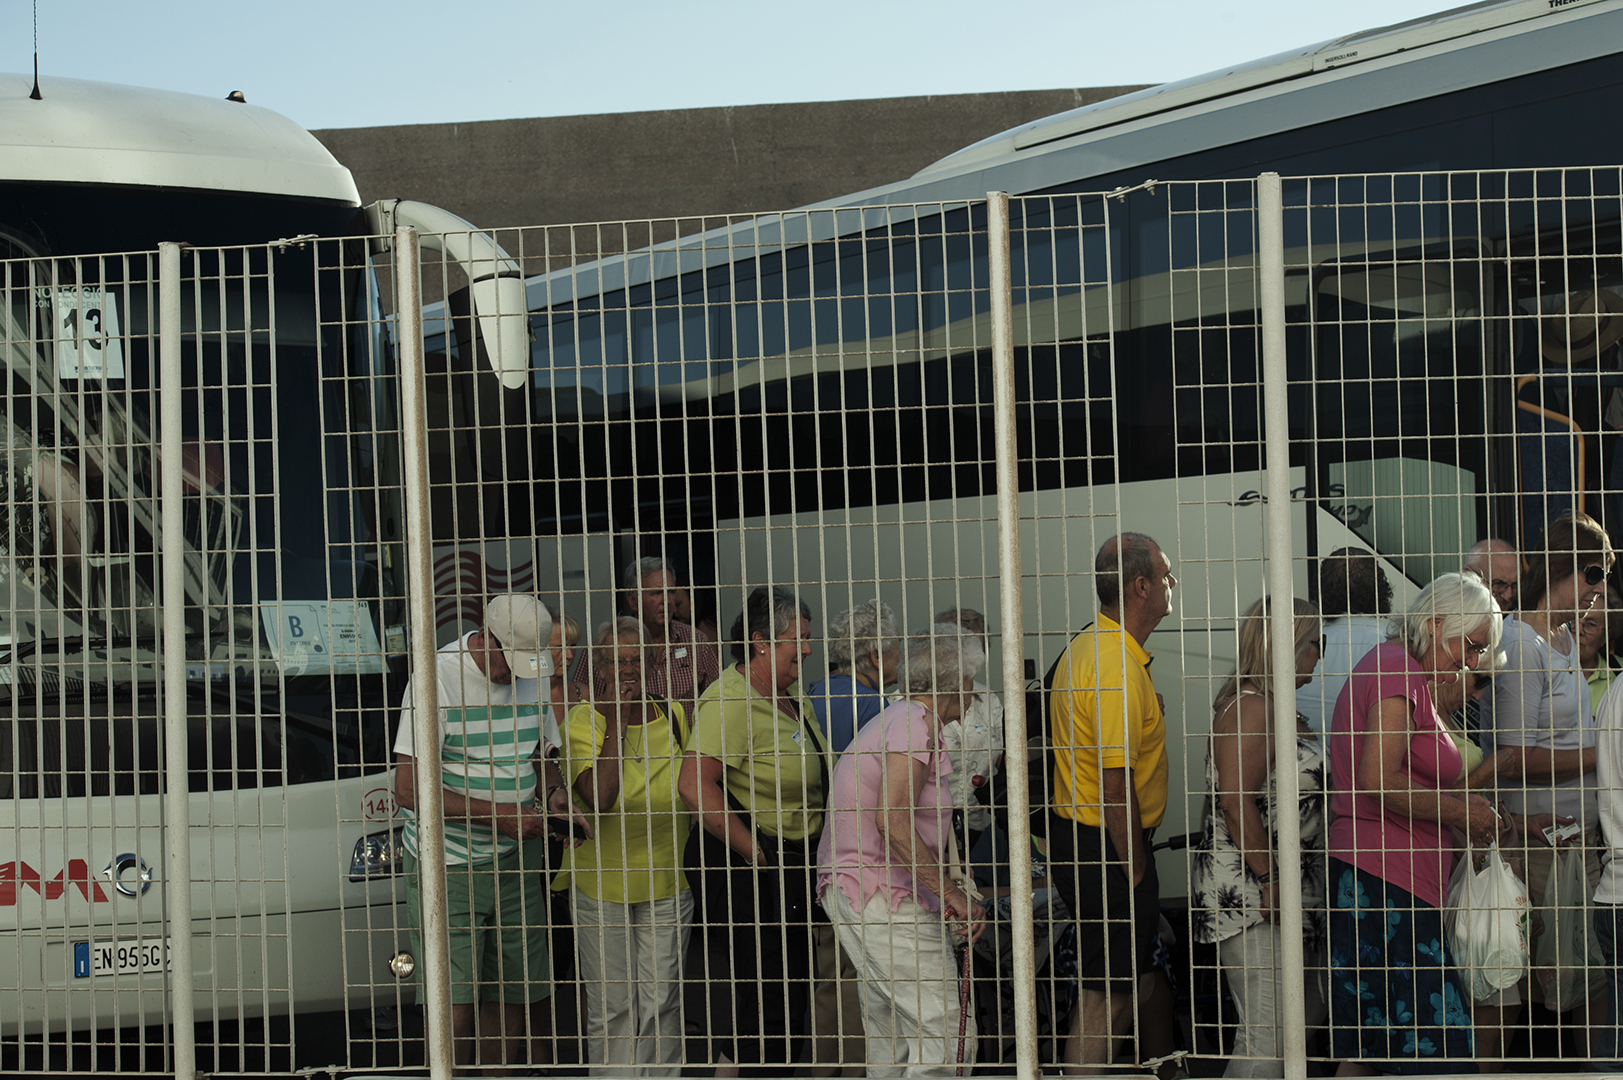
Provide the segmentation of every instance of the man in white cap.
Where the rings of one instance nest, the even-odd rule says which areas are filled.
[[[503,1065],[518,1060],[528,1007],[550,996],[545,839],[551,817],[567,833],[571,823],[590,836],[587,820],[574,811],[557,763],[545,754],[560,744],[556,721],[541,706],[541,679],[553,673],[548,644],[553,619],[544,605],[527,594],[500,594],[488,601],[481,628],[448,643],[438,651],[436,671],[439,707],[453,1027],[458,1065],[474,1064],[476,1019],[484,1052],[478,1054],[480,1065]],[[407,685],[395,747],[397,763],[395,791],[404,819],[405,872],[414,957],[423,957],[419,834],[415,815],[417,778],[411,683]]]

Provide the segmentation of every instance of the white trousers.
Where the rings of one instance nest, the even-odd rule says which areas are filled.
[[[1279,959],[1281,942],[1279,926],[1260,924],[1224,939],[1218,946],[1220,966],[1237,1010],[1239,1021],[1231,1060],[1223,1076],[1234,1078],[1282,1078],[1279,1004],[1283,996]],[[1316,976],[1316,967],[1310,967],[1305,987],[1305,1018],[1308,1029],[1323,1025],[1327,1012],[1321,979]],[[1309,956],[1308,963],[1314,965],[1317,958]]]
[[[588,1011],[586,1025],[588,1061],[595,1075],[680,1076],[683,1059],[682,961],[688,942],[694,907],[692,893],[686,890],[671,898],[631,904],[597,900],[573,888],[570,893],[577,961],[587,991]]]
[[[867,1077],[950,1077],[956,1073],[960,1006],[960,963],[952,936],[939,914],[928,911],[909,897],[893,912],[886,897],[876,894],[858,913],[837,884],[830,884],[823,897],[840,944],[855,965],[861,980],[861,1007],[869,1063]],[[966,1021],[964,1054],[966,1068],[975,1061],[976,1027],[972,1005]]]

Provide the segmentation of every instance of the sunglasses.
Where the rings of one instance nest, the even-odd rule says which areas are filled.
[[[1604,567],[1598,564],[1592,564],[1584,568],[1583,573],[1586,583],[1591,586],[1597,585],[1603,582],[1606,576],[1606,571]]]

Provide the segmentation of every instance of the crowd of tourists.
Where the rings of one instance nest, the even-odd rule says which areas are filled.
[[[1609,857],[1623,841],[1623,696],[1608,693],[1616,663],[1603,644],[1613,552],[1603,529],[1580,513],[1553,521],[1537,546],[1520,554],[1501,541],[1485,541],[1467,554],[1463,572],[1438,575],[1402,612],[1391,612],[1391,588],[1373,554],[1347,548],[1322,561],[1319,607],[1298,600],[1292,621],[1298,712],[1295,731],[1306,1023],[1341,1074],[1499,1072],[1509,1037],[1541,1026],[1558,1030],[1561,1012],[1582,1043],[1569,1055],[1607,1072],[1616,1069],[1616,910],[1623,896]],[[1277,814],[1278,806],[1274,695],[1281,684],[1270,669],[1268,604],[1258,601],[1241,617],[1237,672],[1218,694],[1206,770],[1209,812],[1194,861],[1190,918],[1197,940],[1217,945],[1226,984],[1239,1013],[1239,1034],[1227,1076],[1280,1076],[1282,984]],[[1488,985],[1458,963],[1461,882],[1487,854],[1504,857],[1525,893],[1527,967]],[[1548,895],[1559,860],[1568,860],[1581,885],[1559,901]],[[1579,948],[1563,956],[1547,940],[1567,931]],[[1545,1009],[1546,1020],[1522,1019],[1533,1002]]]
[[[983,790],[1003,766],[1002,702],[985,684],[986,624],[980,613],[958,606],[907,636],[880,599],[843,611],[818,635],[807,603],[782,586],[750,590],[722,650],[710,634],[677,616],[688,600],[669,564],[646,558],[626,568],[622,616],[600,627],[584,653],[577,621],[522,593],[493,597],[480,628],[443,646],[437,663],[453,1018],[458,1062],[498,1067],[542,1059],[552,978],[547,948],[548,890],[567,894],[588,1064],[605,1072],[679,1075],[684,1066],[714,1065],[717,1075],[947,1075],[973,1067],[978,1039],[962,959],[988,926],[988,880],[965,848],[995,830]],[[1489,1071],[1530,1003],[1576,1004],[1594,1061],[1616,1058],[1615,913],[1623,892],[1604,856],[1623,836],[1623,690],[1613,694],[1606,591],[1614,553],[1594,521],[1569,513],[1527,552],[1487,540],[1393,613],[1390,586],[1371,552],[1347,548],[1318,561],[1317,602],[1293,601],[1291,673],[1273,671],[1270,603],[1259,598],[1238,617],[1234,670],[1218,688],[1204,751],[1205,802],[1190,864],[1189,936],[1213,953],[1238,1017],[1227,1075],[1282,1076],[1283,957],[1304,957],[1308,1034],[1343,1073]],[[1060,912],[1074,925],[1076,1003],[1056,1020],[1066,1062],[1084,1070],[1121,1062],[1158,996],[1155,961],[1168,942],[1152,843],[1169,805],[1167,726],[1146,643],[1172,609],[1177,581],[1170,558],[1151,537],[1126,532],[1105,542],[1094,563],[1099,612],[1053,666],[1045,698],[1048,798],[1038,851]],[[1456,963],[1448,913],[1450,883],[1490,848],[1507,854],[1537,911],[1559,861],[1580,858],[1598,962],[1583,964],[1584,993],[1544,994],[1544,970],[1481,995]],[[415,951],[422,951],[417,758],[409,687],[395,750]],[[1285,881],[1301,890],[1302,950],[1280,937]],[[1287,875],[1279,864],[1279,822],[1294,816],[1302,857]],[[817,637],[826,644],[828,675],[808,685],[801,669]],[[1297,687],[1294,722],[1275,700],[1288,679]],[[1292,770],[1297,806],[1280,805],[1277,781]],[[1530,956],[1556,926],[1533,919]]]

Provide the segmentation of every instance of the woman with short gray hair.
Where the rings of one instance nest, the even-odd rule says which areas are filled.
[[[811,650],[811,610],[788,588],[761,586],[751,591],[732,630],[734,664],[699,697],[678,787],[700,825],[687,846],[684,865],[701,880],[699,902],[712,933],[730,938],[725,967],[707,979],[730,986],[733,997],[732,1042],[713,1032],[711,1050],[751,1069],[752,1075],[793,1071],[805,1036],[812,972],[812,856],[823,826],[828,757],[825,742],[799,680],[800,666]]]
[[[834,753],[845,750],[858,730],[884,709],[883,690],[894,682],[899,658],[898,628],[891,608],[881,600],[875,599],[842,612],[831,625],[826,645],[831,674],[809,688],[813,709]]]
[[[986,655],[977,637],[952,624],[938,624],[906,641],[901,680],[907,696],[860,730],[836,764],[830,787],[828,822],[818,852],[817,891],[842,947],[860,972],[863,1024],[868,1042],[868,1077],[953,1075],[957,1054],[948,1034],[964,1030],[965,1064],[973,1061],[976,1039],[973,1013],[961,1016],[955,936],[974,942],[984,928],[982,911],[950,873],[952,792],[945,779],[952,769],[941,741],[941,727],[959,716]]]
[[[1469,1000],[1443,930],[1441,909],[1452,868],[1454,832],[1478,846],[1498,838],[1507,827],[1488,800],[1467,790],[1463,756],[1433,702],[1438,687],[1448,687],[1498,649],[1502,623],[1496,601],[1476,574],[1444,574],[1422,590],[1406,613],[1392,620],[1388,642],[1370,651],[1357,665],[1337,700],[1329,740],[1333,822],[1328,833],[1331,1055],[1344,1061],[1340,1073],[1476,1071]]]

